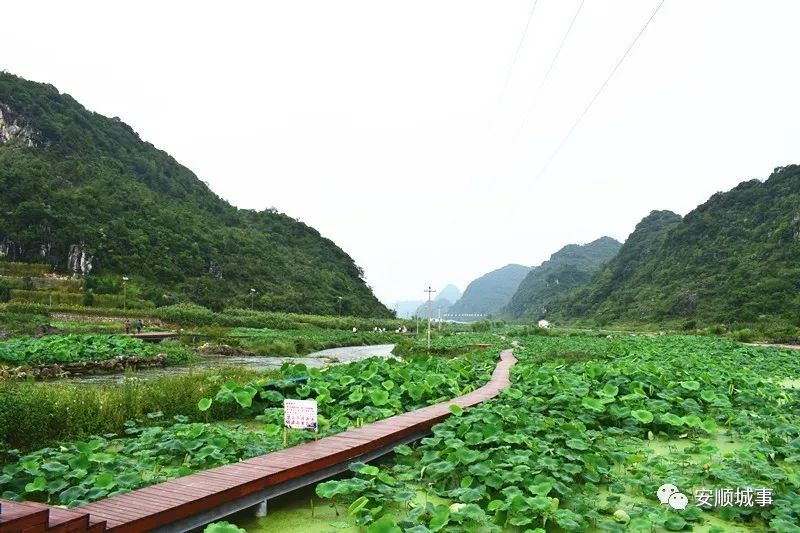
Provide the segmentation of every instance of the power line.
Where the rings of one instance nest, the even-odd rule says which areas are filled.
[[[661,0],[634,39],[617,62],[611,72],[593,96],[571,127],[568,132],[562,139],[547,161],[537,177],[537,179],[541,178],[546,172],[551,164],[588,112],[614,75],[622,63],[629,54],[658,12],[666,0]]]
[[[525,120],[522,125],[522,130],[526,126],[529,115],[531,114],[538,99],[554,67],[568,38],[583,7],[585,0],[581,0],[579,5],[572,18],[567,30],[563,36],[554,56],[551,61],[545,74],[529,107],[528,112],[525,116]]]
[[[520,52],[526,38],[532,18],[538,4],[539,0],[534,0],[533,4],[531,9],[523,32],[513,57],[502,92],[505,93],[510,80]]]

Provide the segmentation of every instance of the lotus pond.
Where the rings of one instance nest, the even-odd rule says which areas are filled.
[[[282,404],[284,398],[314,398],[319,404],[321,436],[337,433],[343,430],[467,393],[487,381],[497,359],[497,351],[482,350],[451,358],[432,356],[414,356],[405,360],[370,358],[344,365],[335,365],[321,369],[285,363],[278,376],[241,382],[230,381],[219,384],[215,395],[199,400],[194,415],[208,412],[218,404],[236,407],[234,420],[222,423],[191,422],[186,415],[176,415],[169,419],[159,412],[151,413],[142,419],[129,421],[122,432],[105,434],[25,453],[14,450],[5,451],[6,463],[0,471],[0,498],[33,500],[72,507],[200,470],[267,453],[284,447],[281,432],[283,419]],[[289,446],[314,438],[310,433],[297,431],[290,434]],[[295,381],[299,377],[308,377],[305,382]]]
[[[511,387],[494,400],[468,410],[453,409],[454,416],[435,427],[431,436],[411,446],[398,446],[391,458],[380,463],[352,465],[351,473],[269,503],[271,515],[261,520],[239,514],[229,520],[249,531],[357,531],[363,533],[437,532],[694,531],[717,533],[732,531],[800,532],[800,391],[792,386],[800,377],[800,352],[744,345],[715,337],[677,336],[518,335],[506,341],[490,335],[455,335],[434,339],[434,356],[420,355],[420,344],[401,345],[405,360],[370,359],[320,370],[287,363],[276,378],[219,383],[214,394],[198,402],[197,413],[234,409],[235,417],[226,423],[193,423],[179,415],[169,420],[158,412],[128,424],[124,432],[97,436],[15,456],[0,471],[0,494],[6,498],[23,498],[74,506],[159,481],[282,448],[280,404],[285,397],[318,399],[323,436],[469,392],[487,380],[502,349],[513,339],[518,343]],[[769,504],[697,507],[696,490],[767,488],[772,490]],[[666,482],[677,486],[690,500],[684,511],[660,503],[656,491]],[[289,445],[311,438],[308,433],[292,432]],[[492,343],[490,350],[472,350],[475,343]],[[292,378],[308,375],[308,383],[292,382]]]
[[[796,352],[754,347],[709,337],[670,336],[601,338],[525,336],[517,339],[524,347],[515,351],[520,363],[513,369],[513,386],[494,401],[460,413],[434,428],[433,435],[413,447],[397,447],[394,460],[384,465],[356,465],[354,476],[318,484],[315,493],[341,509],[344,521],[369,533],[412,531],[513,531],[541,533],[547,531],[800,531],[800,429],[799,392],[780,383],[800,377],[800,361]],[[771,488],[771,503],[698,508],[695,490]],[[667,482],[679,487],[689,498],[689,507],[681,511],[660,503],[656,491]],[[446,500],[442,503],[420,504],[415,496],[420,490]]]

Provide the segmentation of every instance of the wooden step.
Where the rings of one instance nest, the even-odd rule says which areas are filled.
[[[43,509],[28,503],[22,503],[3,500],[0,509],[0,533],[37,533],[47,531],[49,512],[48,508]]]
[[[106,529],[106,521],[92,518],[85,512],[50,506],[36,502],[22,502],[0,501],[0,533],[32,533],[36,532],[69,533],[103,533]]]
[[[88,533],[105,533],[107,529],[107,524],[106,520],[95,518],[90,515],[89,520],[89,526],[87,530]]]
[[[89,516],[87,513],[55,507],[50,507],[43,504],[29,502],[26,504],[43,509],[48,510],[49,514],[48,527],[46,531],[56,533],[83,533],[89,530]]]

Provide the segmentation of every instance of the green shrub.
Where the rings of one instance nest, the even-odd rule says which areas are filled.
[[[94,294],[92,290],[93,289],[89,289],[83,293],[83,305],[86,306],[92,306],[94,303]]]
[[[53,304],[60,305],[83,305],[83,298],[81,294],[50,291],[41,291],[31,290],[15,289],[11,291],[11,298],[12,302],[26,302],[47,305]]]
[[[83,280],[54,277],[32,277],[28,276],[24,277],[0,276],[0,284],[4,283],[11,288],[25,290],[48,291],[54,291],[72,293],[78,293],[83,291]]]
[[[5,311],[11,313],[15,313],[37,315],[49,317],[50,313],[48,307],[40,304],[23,302],[10,302],[5,305]]]
[[[206,326],[218,325],[218,315],[206,308],[195,304],[187,303],[183,303],[157,309],[156,313],[158,317],[168,322],[181,325]]]
[[[395,319],[374,319],[354,317],[337,317],[257,311],[246,309],[228,309],[218,314],[207,308],[191,303],[182,303],[163,307],[153,308],[154,303],[128,299],[129,309],[125,310],[119,307],[101,308],[98,302],[102,301],[104,305],[122,305],[115,295],[101,295],[94,293],[95,306],[67,305],[55,303],[50,309],[54,312],[72,313],[93,316],[107,316],[137,318],[150,318],[186,328],[191,327],[232,327],[265,328],[283,330],[318,329],[351,330],[354,326],[360,332],[370,332],[376,327],[386,329],[387,333],[404,324],[408,326],[411,322]],[[107,296],[112,298],[105,300]]]
[[[49,265],[43,264],[15,262],[0,260],[0,275],[19,277],[40,277],[51,271],[52,269]]]
[[[9,336],[32,335],[36,333],[38,327],[49,322],[49,317],[42,315],[23,313],[10,312],[5,309],[6,304],[0,304],[0,336]]]
[[[190,362],[197,359],[193,352],[178,340],[167,339],[162,341],[159,344],[151,346],[150,351],[166,355],[168,364],[176,365]]]
[[[135,298],[128,296],[127,298],[122,295],[102,294],[94,294],[93,303],[94,306],[112,309],[115,308],[123,308],[126,306],[130,309],[135,309],[154,308],[155,304],[149,301]]]
[[[52,312],[67,313],[87,316],[108,317],[148,318],[153,319],[158,319],[157,313],[158,309],[130,309],[114,308],[88,307],[80,305],[55,305],[46,308]]]
[[[756,337],[756,333],[752,329],[747,328],[741,329],[734,332],[731,336],[736,340],[742,342],[752,342]]]
[[[25,286],[23,282],[22,278],[6,276],[0,276],[0,286],[9,289],[24,289]]]
[[[472,331],[478,332],[482,332],[489,331],[493,325],[491,321],[487,320],[481,320],[472,323],[471,326]]]
[[[67,292],[11,289],[11,301],[38,303],[45,305],[62,306],[89,307],[86,302],[91,302],[91,306],[110,309],[121,308],[125,305],[132,309],[153,308],[154,304],[148,301],[131,298],[124,298],[118,295],[96,294],[92,292],[80,293],[73,293]]]

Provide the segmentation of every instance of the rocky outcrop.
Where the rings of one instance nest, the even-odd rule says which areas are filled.
[[[22,257],[23,253],[22,246],[12,241],[0,238],[0,258],[6,258],[12,260],[17,260]]]
[[[214,261],[209,261],[209,272],[214,278],[219,279],[223,279],[223,269],[219,264]]]
[[[12,111],[9,107],[0,102],[0,144],[8,144],[13,143],[28,147],[33,147],[37,146],[37,142],[38,132],[29,126],[24,119]]]
[[[0,367],[0,378],[15,379],[27,379],[32,378],[38,380],[54,379],[91,374],[121,373],[128,369],[159,367],[165,366],[167,362],[166,355],[160,354],[153,357],[131,356],[123,356],[101,361],[87,361],[63,364],[41,365],[14,367]]]
[[[236,347],[224,344],[219,344],[205,343],[196,351],[203,355],[230,356],[253,355],[253,353],[238,347]]]
[[[41,324],[36,327],[35,331],[38,336],[57,334],[61,330],[49,324]]]
[[[67,260],[67,269],[76,275],[80,275],[84,276],[89,274],[92,270],[94,257],[88,251],[85,245],[82,244],[78,245],[71,245]]]

